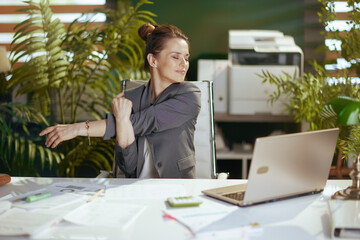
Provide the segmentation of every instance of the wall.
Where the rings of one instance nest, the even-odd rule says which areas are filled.
[[[197,72],[197,60],[205,58],[227,58],[228,46],[228,30],[233,29],[255,29],[278,30],[294,37],[297,44],[302,48],[304,40],[304,0],[256,0],[252,1],[246,0],[178,0],[174,1],[166,0],[153,0],[154,5],[147,5],[146,10],[150,10],[158,15],[156,21],[160,24],[166,23],[178,26],[181,29],[188,35],[191,45],[191,49],[190,68],[187,76],[189,80],[196,80]]]

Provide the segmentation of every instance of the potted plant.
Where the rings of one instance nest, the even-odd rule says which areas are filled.
[[[283,110],[293,116],[296,122],[301,123],[305,122],[309,124],[309,130],[313,130],[338,126],[340,129],[340,135],[338,143],[338,148],[340,145],[340,155],[346,160],[349,155],[353,154],[355,149],[359,149],[360,145],[358,141],[360,134],[359,126],[336,125],[333,120],[323,118],[320,113],[325,105],[332,99],[339,96],[347,96],[356,99],[360,99],[360,86],[358,81],[360,74],[360,63],[358,60],[360,57],[360,45],[358,40],[360,36],[360,29],[357,27],[360,23],[360,13],[359,2],[348,0],[347,2],[349,9],[348,15],[350,19],[347,23],[349,30],[345,32],[340,32],[331,27],[329,22],[337,19],[335,11],[335,4],[333,0],[319,0],[322,4],[321,12],[319,12],[319,20],[327,30],[322,33],[328,38],[334,39],[341,42],[341,50],[333,46],[332,51],[339,55],[349,63],[347,68],[330,73],[320,64],[315,61],[311,63],[315,73],[305,73],[300,77],[295,77],[285,73],[281,76],[276,76],[267,72],[262,73],[263,82],[268,82],[277,86],[277,91],[271,94],[269,100],[271,102],[277,101],[280,96],[286,96],[285,109]],[[331,63],[335,60],[326,60],[326,64]],[[344,151],[344,156],[341,155]],[[355,155],[359,154],[356,151]]]

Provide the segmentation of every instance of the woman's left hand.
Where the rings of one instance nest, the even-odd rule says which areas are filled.
[[[119,146],[123,148],[127,148],[130,144],[134,142],[135,138],[132,124],[130,120],[130,117],[132,109],[132,101],[129,100],[124,97],[124,93],[119,93],[113,100],[113,111],[116,121],[116,138]]]
[[[113,112],[116,119],[116,120],[125,121],[130,119],[130,117],[132,109],[132,101],[124,97],[124,93],[120,93],[114,98],[112,102],[113,104]]]

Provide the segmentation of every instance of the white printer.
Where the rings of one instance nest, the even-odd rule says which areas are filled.
[[[230,114],[271,114],[276,115],[280,114],[284,107],[280,100],[271,105],[267,102],[269,95],[275,91],[276,87],[267,83],[263,84],[261,79],[258,74],[262,75],[263,70],[279,76],[285,72],[294,75],[295,71],[298,76],[302,74],[303,70],[303,54],[301,48],[297,46],[291,36],[285,36],[282,32],[267,30],[229,30],[229,50],[227,62],[223,60],[199,60],[198,65],[198,80],[214,80],[214,108],[215,112],[226,112]]]
[[[272,106],[267,102],[269,95],[275,91],[276,87],[269,84],[262,84],[262,80],[258,75],[265,71],[279,76],[285,72],[294,75],[295,71],[298,76],[302,74],[303,70],[303,54],[301,48],[297,46],[291,36],[284,36],[284,34],[278,31],[261,30],[229,30],[229,55],[228,92],[229,114],[280,114],[284,107],[280,101],[275,102]]]

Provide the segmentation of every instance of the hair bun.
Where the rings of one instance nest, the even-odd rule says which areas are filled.
[[[154,30],[156,26],[152,25],[154,24],[148,23],[146,23],[142,25],[138,28],[138,33],[141,38],[146,41],[148,37]]]

